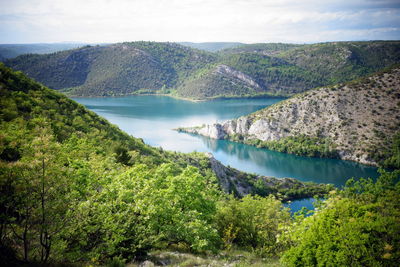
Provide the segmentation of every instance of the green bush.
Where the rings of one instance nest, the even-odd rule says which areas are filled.
[[[264,198],[256,196],[248,195],[241,199],[237,199],[231,198],[226,201],[220,202],[216,218],[218,228],[224,242],[225,248],[230,248],[234,245],[247,249],[253,250],[262,255],[274,255],[284,248],[277,245],[277,238],[282,231],[290,222],[290,215],[288,209],[283,208],[281,202],[272,196]]]

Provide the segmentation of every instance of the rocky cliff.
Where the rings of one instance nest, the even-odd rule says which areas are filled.
[[[398,67],[355,82],[328,87],[320,88],[303,93],[254,113],[240,118],[210,125],[183,129],[183,131],[202,135],[218,139],[240,140],[246,143],[257,143],[264,142],[267,146],[269,142],[274,142],[297,136],[316,138],[312,140],[328,140],[331,145],[331,149],[335,149],[339,158],[373,165],[377,165],[377,153],[389,147],[395,134],[400,131],[400,68]]]

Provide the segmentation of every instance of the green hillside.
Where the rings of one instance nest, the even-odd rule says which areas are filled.
[[[244,44],[234,47],[231,48],[227,48],[221,51],[221,53],[226,54],[248,53],[255,53],[263,55],[274,55],[282,53],[282,52],[290,50],[304,46],[304,45],[295,44],[279,43],[258,43],[256,44]]]
[[[130,94],[141,89],[152,91],[164,88],[172,88],[183,79],[188,76],[188,73],[204,66],[215,59],[215,55],[171,43],[137,42],[133,43],[126,43],[104,46],[88,46],[78,49],[43,55],[26,55],[10,60],[6,63],[14,68],[22,71],[51,88],[68,90],[71,95],[91,96],[120,95]]]
[[[7,65],[23,72],[53,89],[60,89],[74,96],[108,96],[144,93],[163,93],[193,99],[207,99],[216,97],[270,95],[288,96],[314,88],[349,81],[372,73],[396,63],[400,63],[400,41],[371,41],[369,42],[341,42],[304,45],[275,43],[242,45],[235,48],[230,48],[214,53],[199,50],[173,43],[138,42],[114,44],[105,46],[87,46],[82,48],[44,55],[25,55],[5,61]],[[221,68],[227,70],[221,72]]]
[[[219,97],[252,96],[262,94],[263,94],[263,90],[256,82],[253,78],[233,68],[224,64],[214,64],[200,70],[184,80],[176,90],[176,95],[192,99],[205,99]]]
[[[278,57],[283,59],[289,63],[308,70],[314,73],[317,73],[326,79],[328,83],[333,84],[352,80],[372,73],[399,62],[400,58],[400,41],[372,41],[370,42],[339,42],[315,44],[304,46],[281,53]]]
[[[197,265],[221,266],[234,263],[245,266],[273,264],[278,266],[280,257],[283,264],[290,266],[330,263],[339,266],[396,266],[400,258],[398,226],[400,218],[399,205],[399,186],[395,184],[398,174],[382,172],[382,177],[374,184],[371,180],[351,181],[343,191],[330,191],[327,202],[320,204],[319,211],[307,218],[303,215],[292,217],[280,200],[271,195],[264,197],[248,195],[239,200],[218,190],[218,180],[210,166],[219,163],[200,153],[184,154],[164,151],[144,144],[142,140],[129,136],[94,113],[64,96],[33,81],[20,72],[15,72],[0,63],[0,257],[2,266],[62,265],[121,266],[125,264],[142,264],[147,259],[162,264],[166,259],[160,251],[174,250],[167,263],[184,266]],[[232,173],[244,181],[252,184],[262,195],[272,191],[280,195],[290,188],[300,192],[308,188],[292,179],[284,179],[283,187],[271,188],[265,178],[238,173],[230,168],[218,166],[219,172]],[[300,185],[296,189],[290,185]]]
[[[326,193],[330,186],[302,183],[293,179],[280,181],[274,178],[262,177],[243,173],[226,167],[213,159],[213,164],[226,170],[222,175],[228,187],[224,188],[212,168],[210,157],[200,153],[185,154],[165,151],[145,145],[142,140],[129,136],[94,113],[64,96],[33,81],[20,72],[15,72],[0,63],[0,234],[0,257],[14,266],[21,260],[26,262],[67,261],[88,261],[93,258],[102,262],[115,256],[130,259],[153,248],[165,248],[172,243],[181,243],[192,251],[214,251],[219,248],[221,239],[214,222],[217,202],[222,201],[227,197],[220,189],[234,193],[238,185],[245,186],[249,193],[258,193],[265,196],[272,194],[283,199],[295,199]],[[275,203],[278,210],[282,203],[273,199],[272,195],[265,201]]]
[[[223,62],[228,65],[233,67],[254,78],[266,92],[273,94],[284,95],[289,95],[326,84],[324,77],[317,72],[312,72],[305,68],[290,64],[284,60],[271,56],[255,53],[239,53],[237,54],[232,54],[224,57]]]
[[[276,44],[259,44],[245,45],[235,48],[223,50],[219,53],[219,64],[224,64],[250,77],[258,85],[254,86],[244,86],[236,81],[237,74],[232,76],[210,73],[200,76],[196,73],[177,89],[177,94],[189,98],[204,99],[222,96],[247,96],[264,94],[271,95],[288,96],[314,88],[348,81],[371,74],[376,71],[400,62],[400,42],[394,41],[377,41],[373,42],[351,42],[327,43],[308,45]]]

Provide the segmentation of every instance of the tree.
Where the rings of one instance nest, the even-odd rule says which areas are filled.
[[[2,181],[2,187],[6,186],[9,190],[7,198],[4,204],[5,208],[12,211],[5,214],[8,226],[12,231],[7,234],[7,240],[21,240],[23,249],[22,254],[24,261],[37,260],[43,262],[47,262],[49,258],[52,246],[53,239],[65,224],[64,216],[70,207],[69,198],[69,187],[67,186],[68,172],[64,165],[63,156],[61,147],[55,140],[50,129],[45,121],[41,120],[36,120],[37,126],[34,135],[26,138],[32,138],[20,148],[21,152],[21,158],[18,162],[6,163],[2,163],[3,173],[8,175],[3,177]],[[15,241],[12,246],[19,247],[19,242]]]

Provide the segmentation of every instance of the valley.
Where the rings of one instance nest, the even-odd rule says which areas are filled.
[[[0,1],[0,267],[342,267],[398,267],[400,262],[400,4],[398,0],[317,1],[225,0],[109,0],[91,1],[69,0]]]
[[[86,265],[138,265],[171,262],[181,265],[188,261],[215,266],[222,264],[298,266],[297,261],[309,266],[306,251],[313,251],[313,262],[326,260],[317,253],[333,251],[323,246],[309,247],[322,239],[326,242],[369,251],[370,258],[356,260],[363,263],[395,265],[399,256],[390,253],[397,242],[399,153],[399,67],[383,68],[398,62],[398,42],[375,41],[314,44],[310,45],[268,44],[240,45],[210,53],[173,43],[137,42],[85,47],[42,55],[22,55],[4,62],[20,71],[15,71],[0,63],[0,145],[0,206],[1,210],[0,255],[9,265],[54,263]],[[354,253],[332,260],[340,265],[349,265]],[[370,230],[378,235],[367,234],[367,240],[359,240],[360,234]],[[341,235],[358,239],[356,243],[336,238]],[[301,207],[311,207],[312,201],[317,209],[308,211]],[[24,73],[41,81],[43,85],[29,78]],[[378,223],[370,220],[371,216],[381,219]]]
[[[0,63],[0,83],[1,107],[0,111],[1,147],[0,153],[1,187],[0,204],[3,208],[1,226],[1,256],[8,264],[17,265],[27,262],[34,262],[39,255],[38,249],[43,251],[41,262],[46,262],[51,253],[61,252],[65,261],[80,261],[76,253],[86,261],[87,257],[96,257],[100,262],[124,250],[123,240],[134,238],[135,242],[147,242],[146,248],[132,243],[125,257],[135,257],[153,247],[175,239],[175,234],[182,235],[178,240],[192,246],[198,252],[216,249],[219,245],[217,229],[213,227],[217,201],[229,201],[228,193],[247,201],[264,202],[267,206],[274,205],[274,210],[265,212],[278,212],[284,221],[289,219],[288,209],[283,209],[280,202],[325,195],[334,188],[330,185],[302,182],[292,178],[281,179],[245,173],[220,163],[210,154],[194,152],[187,154],[166,151],[146,145],[141,139],[130,136],[101,117],[59,93],[33,81],[20,72],[15,72]],[[135,217],[135,228],[139,222],[152,235],[153,241],[131,231],[130,220]],[[107,249],[98,246],[86,247],[85,242],[95,233]],[[156,219],[167,214],[172,221],[168,224],[162,223],[157,226],[146,218]],[[169,226],[176,227],[176,216],[182,217],[181,224],[188,232],[186,237],[178,230],[172,230]],[[125,232],[109,239],[107,233],[112,233],[113,229],[121,229]],[[170,197],[168,210],[163,202],[157,208],[154,203]],[[171,237],[160,238],[160,230]],[[161,97],[161,101],[178,101],[170,98]],[[17,248],[25,244],[30,246],[21,251]],[[97,220],[110,220],[105,226]],[[221,210],[221,228],[225,225]],[[111,105],[118,109],[125,105]],[[137,198],[134,205],[131,197]],[[160,210],[155,215],[153,208]],[[265,196],[257,198],[250,195]],[[115,207],[115,200],[120,203]],[[146,204],[140,207],[143,200]],[[203,233],[210,229],[209,234]],[[194,219],[197,225],[192,225]],[[197,236],[198,241],[192,239]]]

